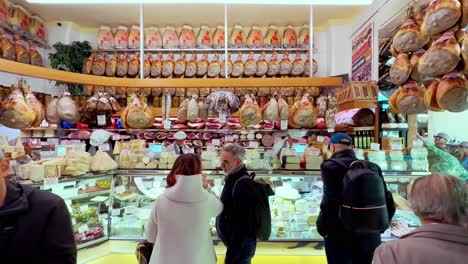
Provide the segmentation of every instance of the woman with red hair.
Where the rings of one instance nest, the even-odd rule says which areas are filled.
[[[168,188],[157,198],[146,229],[146,236],[148,241],[155,244],[149,264],[188,264],[216,264],[216,258],[209,226],[210,219],[220,214],[224,207],[218,198],[207,190],[208,185],[201,173],[202,167],[200,157],[194,154],[183,154],[178,157],[166,179]]]

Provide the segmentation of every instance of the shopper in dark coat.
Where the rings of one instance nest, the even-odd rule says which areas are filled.
[[[12,183],[6,179],[9,170],[10,164],[9,160],[3,158],[3,152],[0,151],[0,262],[7,264],[28,264],[32,263],[49,264],[75,264],[77,252],[70,216],[66,205],[62,199],[56,195],[27,186]]]
[[[256,229],[255,212],[256,190],[253,181],[248,179],[240,180],[236,185],[236,183],[242,176],[249,175],[243,161],[245,153],[244,149],[240,145],[234,144],[225,145],[221,156],[222,168],[228,174],[226,178],[224,188],[221,196],[221,200],[224,205],[223,212],[217,217],[217,227],[218,235],[227,248],[225,264],[250,264],[255,254],[256,246]],[[233,193],[234,185],[236,186]]]
[[[379,233],[371,234],[362,234],[346,231],[339,217],[339,209],[341,205],[342,197],[341,198],[343,178],[352,162],[357,159],[351,145],[352,140],[348,135],[341,133],[336,133],[331,137],[330,150],[334,153],[331,159],[325,161],[321,166],[321,173],[323,181],[323,197],[320,207],[321,211],[317,220],[317,231],[324,237],[327,259],[329,264],[340,264],[344,263],[361,264],[371,264],[374,251],[381,243],[381,238]],[[395,207],[392,195],[385,185],[386,201],[389,219],[391,220],[395,212]],[[370,163],[369,169],[378,173],[383,178],[381,170],[376,164]],[[348,165],[346,168],[331,160],[332,159],[339,159]]]

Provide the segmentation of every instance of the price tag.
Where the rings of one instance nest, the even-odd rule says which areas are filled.
[[[109,143],[107,143],[102,145],[101,145],[98,147],[100,151],[107,152],[105,151],[110,151],[110,147]]]
[[[109,197],[101,196],[97,196],[92,199],[91,200],[91,201],[98,202],[103,202],[109,199]]]
[[[222,125],[223,124],[227,122],[227,118],[225,113],[221,113],[219,116],[219,121]]]
[[[79,233],[86,233],[84,232],[88,231],[88,226],[86,225],[81,225],[78,229]]]
[[[106,115],[97,115],[97,122],[99,126],[105,126],[107,122],[106,121]]]
[[[115,189],[115,193],[118,194],[125,192],[125,187],[123,186],[117,186]]]
[[[125,214],[133,214],[135,211],[135,207],[131,206],[127,206],[126,208],[125,206]]]
[[[208,144],[207,147],[207,151],[215,151],[215,149],[214,145],[210,144]]]
[[[115,216],[119,216],[121,212],[121,209],[112,209],[112,215]]]
[[[281,124],[280,129],[283,130],[287,130],[288,128],[288,120],[281,120]]]
[[[70,142],[74,145],[80,145],[81,144],[81,140],[73,140]]]
[[[71,221],[72,221],[72,225],[75,225],[77,223],[75,218],[72,218]]]
[[[194,154],[194,148],[188,148],[186,152],[186,154]]]
[[[57,185],[59,181],[59,178],[57,177],[45,177],[44,180],[44,186],[50,188],[52,184],[53,185]]]
[[[100,215],[99,216],[99,220],[101,223],[107,220],[108,217],[107,214],[102,214]]]
[[[320,142],[324,142],[325,140],[326,139],[322,136],[317,136],[317,141]]]
[[[213,145],[216,146],[220,146],[221,142],[220,139],[213,139],[212,142]]]
[[[234,140],[233,139],[233,135],[226,135],[225,137],[225,141],[228,142],[233,142]]]
[[[119,134],[115,134],[112,136],[112,140],[117,141],[121,139],[121,135]]]
[[[80,207],[80,211],[83,211],[81,212],[88,210],[89,208],[89,206],[87,205],[83,205],[81,206]]]
[[[171,127],[171,121],[169,120],[164,120],[163,125],[164,125],[164,129],[169,130]]]
[[[249,144],[249,148],[258,148],[259,146],[259,142],[255,141],[250,141]]]
[[[402,141],[392,141],[391,144],[391,149],[394,150],[403,150],[403,146],[401,142]]]
[[[48,138],[47,141],[48,144],[58,145],[59,143],[59,139],[57,138]]]
[[[380,150],[380,144],[376,143],[371,143],[371,150],[378,151]]]
[[[336,131],[332,128],[327,130],[329,132],[327,133],[332,133]]]

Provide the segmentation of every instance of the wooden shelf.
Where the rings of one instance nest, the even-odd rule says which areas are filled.
[[[14,74],[64,82],[82,84],[102,86],[127,87],[137,87],[141,88],[148,87],[213,87],[217,88],[222,87],[308,87],[314,86],[317,87],[335,87],[342,86],[342,81],[341,77],[294,78],[228,78],[174,79],[138,79],[122,78],[104,77],[74,73],[62,71],[20,63],[3,59],[0,59],[0,71]]]
[[[258,53],[262,52],[269,53],[277,52],[279,53],[288,52],[293,54],[297,52],[302,53],[306,53],[310,50],[307,48],[228,48],[228,52],[233,53],[239,53],[237,52],[246,53],[253,52]],[[185,49],[177,48],[173,49],[155,48],[145,48],[144,51],[146,52],[177,53],[185,52],[186,53],[223,53],[225,52],[224,48],[191,48]],[[123,52],[140,52],[140,49],[119,49],[113,48],[115,49],[93,49],[92,52],[114,52],[118,53]]]
[[[377,108],[378,106],[378,101],[374,100],[357,100],[349,102],[339,105],[339,112],[344,111],[352,109],[361,108]]]

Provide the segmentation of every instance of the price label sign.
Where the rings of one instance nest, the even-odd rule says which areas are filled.
[[[107,122],[106,121],[106,115],[97,115],[97,122],[99,126],[105,126]]]
[[[288,120],[281,120],[281,124],[280,129],[283,130],[287,130],[288,128]]]
[[[57,177],[44,177],[44,186],[50,188],[52,184],[53,185],[57,185],[59,181],[59,178]]]
[[[112,137],[113,140],[116,141],[120,140],[121,138],[120,134],[114,134]]]
[[[226,135],[225,137],[225,141],[228,142],[233,142],[234,140],[233,139],[233,135]]]
[[[227,118],[225,113],[221,113],[219,116],[219,121],[222,125],[223,124],[227,122]]]
[[[75,225],[77,223],[75,218],[70,219],[72,220],[72,225]]]
[[[80,207],[80,211],[83,211],[81,212],[88,210],[89,208],[89,206],[87,205],[83,205],[81,206]]]
[[[213,139],[212,142],[213,145],[216,146],[220,146],[221,142],[220,139]]]
[[[127,206],[126,208],[125,206],[125,214],[133,214],[135,211],[135,207],[131,206]]]
[[[171,121],[169,120],[164,120],[163,125],[164,125],[164,129],[169,130],[171,127]]]
[[[329,132],[327,133],[332,133],[336,131],[332,128],[327,130]]]
[[[115,216],[119,216],[121,212],[121,209],[112,209],[112,215]]]
[[[88,226],[86,225],[81,225],[78,229],[79,233],[86,233],[84,232],[88,231]]]
[[[125,187],[123,186],[117,186],[115,189],[115,193],[118,194],[125,192]]]
[[[99,150],[105,152],[110,151],[110,147],[109,143],[104,144],[99,146]]]
[[[249,147],[252,148],[258,148],[259,146],[259,142],[255,141],[250,141],[249,143]]]
[[[380,150],[380,144],[376,143],[371,143],[371,150],[378,151]]]
[[[317,141],[320,142],[324,142],[325,140],[326,139],[322,136],[317,136]]]
[[[213,144],[208,144],[207,147],[207,151],[215,151],[215,148]]]
[[[391,149],[394,150],[403,150],[403,146],[401,142],[402,141],[392,141],[391,144]]]

